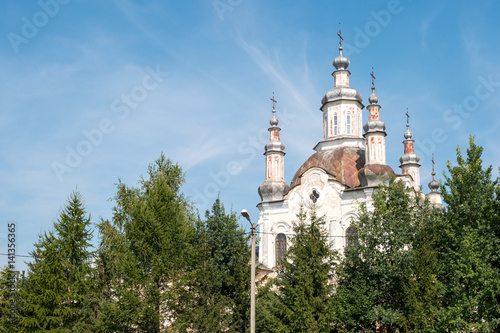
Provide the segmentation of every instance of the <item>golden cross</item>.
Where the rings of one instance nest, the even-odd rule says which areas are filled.
[[[434,169],[435,163],[434,158],[434,154],[432,154],[432,172],[434,173],[435,172]]]
[[[372,73],[370,74],[372,78],[372,86],[374,86],[374,81],[376,77],[374,75],[373,66],[372,68]]]
[[[408,112],[408,107],[407,110],[406,114],[407,118],[407,124],[409,124],[409,120],[410,116]]]
[[[273,102],[273,110],[275,110],[275,103],[277,103],[277,102],[274,97],[274,91],[273,93],[273,97],[269,99]]]
[[[341,24],[339,21],[339,32],[337,34],[339,37],[339,42],[340,46],[342,46],[342,42],[344,38],[341,36],[341,31],[340,24]]]

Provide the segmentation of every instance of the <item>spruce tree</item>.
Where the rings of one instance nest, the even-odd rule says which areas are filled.
[[[499,246],[500,210],[498,179],[493,179],[491,166],[483,169],[481,156],[483,151],[482,147],[476,145],[473,137],[470,137],[466,158],[462,156],[461,150],[457,147],[457,161],[455,167],[448,161],[447,166],[448,171],[445,175],[445,182],[441,188],[447,209],[441,228],[444,234],[439,243],[439,251],[442,268],[439,272],[440,278],[445,284],[444,307],[440,315],[440,328],[455,331],[495,331],[500,329],[500,273],[498,263]]]
[[[87,216],[82,196],[77,192],[72,192],[58,219],[54,224],[54,231],[43,234],[35,245],[35,249],[31,254],[35,261],[28,264],[28,275],[21,285],[20,292],[21,303],[19,325],[27,331],[53,330],[59,332],[85,332],[91,330],[91,320],[83,311],[87,298],[91,267],[91,259],[90,242],[92,235],[90,227],[90,216]]]
[[[193,246],[196,251],[194,258],[194,266],[182,276],[173,292],[170,305],[175,319],[173,328],[182,332],[246,332],[249,326],[249,308],[250,268],[249,264],[250,250],[248,243],[248,237],[243,229],[237,224],[237,217],[234,212],[227,214],[222,203],[218,197],[213,205],[211,211],[206,211],[206,220],[198,223],[197,232]]]
[[[298,222],[294,224],[294,234],[290,241],[290,246],[285,257],[278,267],[276,280],[272,281],[275,297],[263,294],[269,301],[259,306],[259,321],[270,322],[279,321],[279,332],[329,332],[333,331],[332,323],[333,319],[332,305],[334,286],[337,252],[333,251],[325,230],[324,218],[317,216],[316,208],[312,208],[308,215],[303,209],[298,215]],[[267,308],[263,305],[272,305],[278,303],[277,309]],[[261,327],[259,331],[266,332],[266,327]],[[259,296],[259,303],[264,298]]]

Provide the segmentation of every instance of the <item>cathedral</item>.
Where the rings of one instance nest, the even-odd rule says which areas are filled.
[[[356,233],[350,226],[351,221],[358,218],[357,212],[360,204],[365,203],[369,209],[372,201],[372,196],[381,182],[387,183],[392,179],[403,182],[417,194],[420,189],[420,157],[414,153],[414,143],[407,113],[407,129],[404,135],[404,153],[400,159],[400,172],[395,172],[393,168],[387,164],[385,148],[386,126],[382,120],[378,98],[375,93],[374,76],[372,71],[372,90],[367,107],[368,121],[363,126],[363,96],[355,89],[350,87],[349,82],[350,72],[347,68],[351,62],[342,54],[343,48],[340,42],[339,55],[333,62],[334,87],[328,91],[322,99],[320,109],[323,113],[323,140],[317,143],[312,154],[297,170],[290,184],[285,182],[284,175],[285,144],[280,140],[280,129],[273,98],[273,112],[269,128],[270,138],[265,147],[265,180],[257,189],[262,200],[257,206],[260,212],[259,216],[260,234],[258,261],[262,270],[273,269],[286,252],[290,237],[293,233],[293,224],[301,207],[317,207],[319,216],[325,216],[327,229],[333,248],[342,251],[347,244],[348,236]],[[429,183],[430,193],[424,195],[438,208],[443,209],[439,187],[432,171],[433,180]]]

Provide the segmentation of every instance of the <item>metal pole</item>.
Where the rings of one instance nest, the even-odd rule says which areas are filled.
[[[241,215],[247,219],[251,226],[252,237],[251,244],[251,295],[250,328],[250,332],[255,333],[255,276],[256,254],[255,248],[256,228],[256,224],[252,223],[249,214],[246,209],[241,210]]]
[[[252,227],[251,256],[251,306],[250,331],[251,333],[255,333],[255,258],[255,251],[256,253],[255,246],[256,226],[252,222]]]

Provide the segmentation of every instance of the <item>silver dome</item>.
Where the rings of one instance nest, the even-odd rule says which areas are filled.
[[[346,70],[350,63],[348,59],[342,55],[344,54],[342,54],[343,49],[341,45],[339,48],[339,53],[340,53],[338,57],[334,59],[333,64],[334,67],[338,70]]]
[[[323,105],[327,103],[327,102],[331,102],[341,100],[352,100],[357,101],[362,104],[363,99],[362,95],[356,90],[354,88],[348,87],[336,87],[331,89],[325,94],[325,95],[322,100]]]

